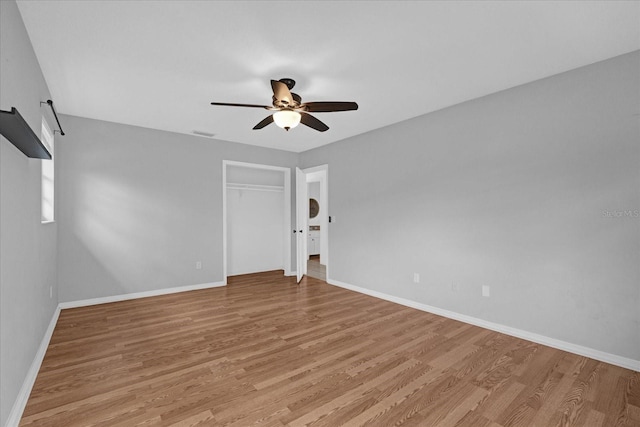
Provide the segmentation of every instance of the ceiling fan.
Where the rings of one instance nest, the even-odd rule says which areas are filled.
[[[333,112],[355,110],[359,109],[357,103],[353,102],[314,102],[302,103],[302,98],[297,94],[289,91],[295,86],[295,80],[288,78],[283,78],[279,80],[271,80],[271,86],[273,91],[272,106],[266,106],[251,104],[211,102],[211,105],[243,107],[259,108],[263,108],[274,112],[252,128],[255,130],[261,129],[273,122],[278,126],[288,131],[301,123],[318,131],[323,132],[329,129],[327,125],[308,113]]]

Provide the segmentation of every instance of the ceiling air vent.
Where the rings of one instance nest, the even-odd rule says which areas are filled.
[[[212,138],[212,137],[216,134],[203,131],[195,130],[191,132],[194,134],[200,136]]]

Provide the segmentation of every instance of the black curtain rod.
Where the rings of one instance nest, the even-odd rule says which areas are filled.
[[[64,131],[63,131],[59,120],[55,109],[53,103],[54,102],[50,99],[46,101],[46,103],[50,106],[59,128],[60,129],[59,133],[63,136],[65,135]],[[42,105],[44,102],[41,102]]]

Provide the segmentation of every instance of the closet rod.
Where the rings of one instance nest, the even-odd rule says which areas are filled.
[[[50,106],[59,128],[59,133],[63,136],[65,135],[64,131],[63,131],[59,120],[55,109],[53,103],[54,102],[50,99],[46,101],[46,104],[48,104]],[[41,106],[45,102],[40,102]],[[56,130],[53,131],[56,132]]]
[[[284,192],[284,186],[275,186],[255,184],[227,183],[227,189],[242,190],[253,190],[257,191],[278,192]]]

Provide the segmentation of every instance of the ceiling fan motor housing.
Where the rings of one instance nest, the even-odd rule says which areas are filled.
[[[294,80],[290,78],[281,78],[279,81],[285,84],[288,88],[290,90],[294,87],[296,83],[295,80]]]
[[[277,108],[292,109],[297,109],[301,107],[302,103],[302,97],[295,93],[290,93],[293,99],[291,104],[286,100],[280,100],[273,96],[272,98],[273,106]]]

